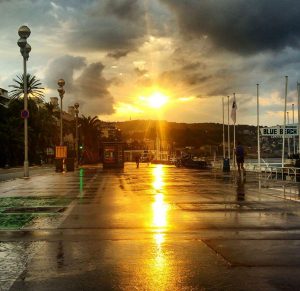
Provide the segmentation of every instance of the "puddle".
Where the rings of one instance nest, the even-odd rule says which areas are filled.
[[[262,211],[266,211],[267,209],[266,207],[259,205],[252,205],[244,203],[177,203],[176,205],[181,209],[187,211],[204,211],[208,212],[215,211],[232,211],[239,210],[241,206],[242,204],[244,209],[245,210]]]
[[[11,207],[13,208],[8,208],[3,211],[2,213],[7,213],[12,214],[17,213],[15,214],[22,213],[60,213],[66,210],[66,207]]]
[[[54,197],[44,196],[36,197],[31,196],[27,197],[8,197],[0,198],[0,229],[19,229],[23,227],[32,221],[38,219],[43,219],[48,216],[53,216],[58,215],[63,212],[67,209],[67,207],[74,198],[55,196]]]

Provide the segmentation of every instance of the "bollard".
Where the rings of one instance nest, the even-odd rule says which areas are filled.
[[[223,172],[230,172],[230,159],[228,158],[224,158],[223,163]]]
[[[73,158],[67,158],[66,161],[66,170],[69,171],[74,171],[75,167],[75,159]]]
[[[56,172],[63,172],[63,159],[55,159]]]

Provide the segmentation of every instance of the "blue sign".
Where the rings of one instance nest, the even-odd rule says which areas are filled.
[[[24,109],[24,110],[21,111],[21,118],[25,119],[29,118],[29,111]]]

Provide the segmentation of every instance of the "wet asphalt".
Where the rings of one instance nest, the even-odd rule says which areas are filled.
[[[7,203],[1,219],[15,217],[22,211],[33,213],[24,225],[4,224],[0,230],[0,290],[300,290],[300,229],[299,184],[286,181],[271,181],[258,178],[257,174],[248,173],[245,180],[239,179],[234,172],[228,173],[177,168],[168,166],[141,164],[138,170],[134,164],[126,164],[124,170],[104,170],[99,166],[84,167],[76,172],[60,173],[48,172],[26,179],[17,179],[0,183],[0,198]],[[27,203],[14,205],[26,199]]]
[[[5,169],[1,168],[0,171],[0,182],[21,178],[24,176],[24,168],[22,167],[19,167],[15,168],[11,168]],[[53,173],[53,166],[49,164],[48,165],[38,166],[33,166],[29,167],[29,170],[30,176],[42,175],[51,173],[52,171]]]

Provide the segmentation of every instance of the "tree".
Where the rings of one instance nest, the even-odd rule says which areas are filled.
[[[101,130],[100,126],[101,122],[100,121],[96,116],[92,118],[91,116],[85,117],[83,114],[82,116],[79,120],[81,136],[83,143],[83,147],[85,155],[84,157],[84,161],[87,162],[95,162],[99,161],[100,142],[101,136]]]
[[[46,154],[45,152],[47,147],[52,147],[58,143],[59,137],[59,128],[56,120],[52,111],[47,108],[45,103],[37,105],[34,99],[29,99],[28,107],[30,112],[30,117],[28,121],[29,131],[29,141],[31,157],[31,160],[36,163],[40,162],[40,158]]]
[[[22,108],[22,101],[17,100],[9,104],[8,108],[2,107],[0,119],[0,148],[1,152],[0,165],[5,166],[6,164],[10,165],[21,165],[24,160],[24,127],[23,122],[20,116],[20,112]]]
[[[41,159],[46,153],[46,148],[53,146],[58,143],[59,137],[59,133],[56,114],[54,107],[51,103],[47,103],[43,102],[44,90],[40,81],[34,76],[27,74],[28,98],[28,109],[30,113],[28,120],[28,128],[29,160],[30,164],[35,163],[39,163]],[[24,104],[22,99],[24,91],[24,84],[22,76],[17,76],[17,78],[12,80],[16,83],[9,86],[14,88],[9,95],[11,99],[7,107],[0,106],[0,141],[1,139],[0,148],[2,155],[0,158],[0,166],[7,164],[11,166],[16,165],[22,165],[24,158],[24,120],[21,118],[20,113],[23,108]]]
[[[91,116],[85,117],[83,114],[79,121],[81,128],[82,135],[85,147],[87,147],[91,149],[97,149],[99,144],[100,138],[101,137],[100,120],[96,116],[92,118]]]
[[[27,74],[27,88],[28,98],[32,97],[36,98],[37,102],[43,100],[44,94],[44,88],[40,86],[43,84],[36,77],[36,76],[29,74]],[[9,96],[12,100],[17,99],[21,99],[19,98],[23,97],[24,91],[24,81],[23,76],[25,75],[16,75],[18,76],[12,80],[16,83],[8,86],[14,88],[14,89],[9,92]]]

